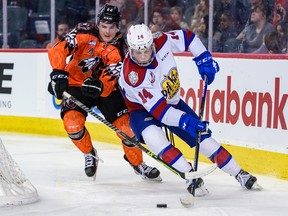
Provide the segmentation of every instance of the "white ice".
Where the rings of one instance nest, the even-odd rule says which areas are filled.
[[[187,209],[180,204],[179,197],[186,194],[186,188],[185,181],[150,157],[143,153],[146,163],[160,169],[163,181],[159,183],[143,181],[139,176],[135,175],[132,169],[123,158],[123,152],[120,146],[104,143],[94,142],[100,157],[105,161],[99,165],[97,177],[95,182],[84,174],[84,158],[68,138],[64,138],[0,133],[0,137],[5,146],[26,176],[37,189],[40,197],[39,201],[35,203],[21,206],[0,207],[0,216],[32,216],[36,215],[55,216],[91,216],[113,215],[122,216],[136,215],[159,216],[197,215],[206,216],[272,216],[283,216],[288,214],[288,181],[281,180],[271,177],[256,175],[260,184],[264,187],[264,191],[249,191],[242,189],[235,179],[218,169],[204,178],[205,184],[211,194],[205,197],[196,197],[194,207]],[[158,203],[164,203],[169,206],[165,209],[155,208]],[[206,163],[199,163],[199,169],[206,167]]]

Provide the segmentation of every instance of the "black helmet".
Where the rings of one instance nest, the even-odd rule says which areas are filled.
[[[115,23],[119,23],[120,21],[121,16],[120,15],[120,11],[119,11],[117,6],[116,6],[105,4],[100,10],[98,14],[98,22],[103,21],[101,22]]]

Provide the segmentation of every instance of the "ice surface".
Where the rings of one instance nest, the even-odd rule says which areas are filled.
[[[235,179],[218,169],[204,178],[205,184],[211,194],[205,197],[195,198],[194,208],[186,209],[180,204],[179,197],[186,194],[186,188],[185,181],[150,157],[143,153],[146,163],[160,169],[163,182],[159,183],[143,181],[132,169],[124,159],[121,147],[105,143],[94,142],[94,146],[98,149],[99,157],[105,161],[99,165],[97,178],[95,182],[84,174],[84,157],[68,138],[63,138],[40,136],[0,133],[0,137],[5,146],[31,183],[37,188],[40,198],[37,203],[19,206],[0,207],[0,216],[32,216],[36,215],[55,216],[100,216],[105,215],[114,216],[134,216],[138,215],[157,216],[199,215],[204,216],[264,216],[268,215],[283,216],[288,214],[288,181],[281,180],[270,177],[257,175],[258,181],[264,188],[262,192],[243,190]],[[157,203],[167,203],[167,208],[156,208]],[[199,169],[203,168],[208,165],[200,162]]]

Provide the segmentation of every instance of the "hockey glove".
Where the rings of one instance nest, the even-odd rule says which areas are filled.
[[[200,74],[202,79],[204,80],[205,74],[207,77],[208,85],[212,83],[215,77],[215,74],[219,71],[219,67],[218,63],[214,60],[213,59],[209,51],[206,51],[201,54],[193,59],[195,62],[198,68],[199,74]]]
[[[82,84],[82,92],[84,96],[86,96],[97,99],[101,94],[103,90],[103,84],[99,79],[93,78],[88,78],[84,80],[84,84]]]
[[[207,128],[209,123],[205,121],[206,122],[202,122],[195,118],[194,118],[188,114],[183,114],[180,119],[179,123],[179,127],[183,130],[187,131],[193,138],[196,138],[198,132],[203,132],[208,130],[208,128]]]
[[[48,91],[58,99],[62,99],[62,95],[65,90],[68,90],[68,81],[69,73],[63,70],[59,70],[55,69],[51,72],[50,76],[51,80],[48,85]]]

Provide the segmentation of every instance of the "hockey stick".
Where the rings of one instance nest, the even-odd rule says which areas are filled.
[[[199,121],[201,121],[202,122],[204,111],[206,96],[207,89],[208,83],[207,76],[205,76],[204,81],[204,88],[202,94],[201,104],[199,112]],[[194,165],[194,171],[197,172],[198,166],[199,152],[200,146],[201,132],[200,130],[197,134],[197,140],[195,148]],[[195,195],[195,191],[196,187],[197,179],[193,179],[193,188],[192,193],[194,197]]]
[[[193,179],[193,183],[192,194],[188,194],[190,195],[180,197],[180,201],[183,206],[187,208],[189,208],[193,206],[194,204],[195,191],[196,187],[197,179]],[[204,111],[206,95],[208,83],[207,82],[207,78],[205,75],[204,80],[204,87],[202,95],[200,108],[199,113],[199,121],[202,121]],[[198,166],[198,161],[200,144],[201,133],[203,132],[198,132],[197,135],[197,140],[195,148],[194,163],[194,172],[197,172]],[[214,165],[216,165],[215,163]]]
[[[186,180],[191,179],[196,179],[207,175],[214,171],[217,167],[217,165],[213,164],[208,167],[207,168],[200,171],[194,172],[184,173],[179,171],[168,164],[152,152],[146,148],[137,141],[130,137],[126,134],[117,128],[109,122],[99,115],[93,110],[89,108],[81,102],[68,93],[64,91],[63,96],[64,97],[68,99],[81,108],[90,114],[120,135],[127,141],[131,144],[136,146],[139,148],[148,155],[153,158],[174,173],[182,178]]]
[[[168,127],[164,125],[164,128],[167,140],[169,140],[174,147],[175,145],[174,135],[172,131],[167,128]]]

